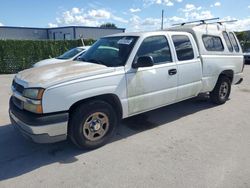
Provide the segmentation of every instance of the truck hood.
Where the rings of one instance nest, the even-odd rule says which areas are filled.
[[[115,71],[115,68],[111,67],[105,67],[107,66],[92,63],[75,61],[69,61],[62,63],[58,64],[54,64],[38,67],[36,67],[22,71],[17,74],[15,78],[16,82],[22,84],[25,88],[30,87],[39,87],[46,88],[53,85],[62,83],[64,82],[87,77],[103,74]]]
[[[33,65],[33,67],[38,67],[47,65],[57,63],[62,63],[67,61],[71,61],[69,60],[65,60],[53,58],[49,59],[46,59],[38,62]]]

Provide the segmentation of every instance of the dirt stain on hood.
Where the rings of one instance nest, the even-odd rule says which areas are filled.
[[[92,63],[83,62],[75,61],[68,61],[63,63],[57,64],[53,64],[29,69],[19,72],[16,76],[17,79],[26,82],[29,87],[36,87],[40,86],[42,87],[55,84],[56,83],[60,83],[69,80],[71,80],[79,78],[83,78],[88,76],[92,76],[104,73],[106,73],[114,71],[114,68]]]

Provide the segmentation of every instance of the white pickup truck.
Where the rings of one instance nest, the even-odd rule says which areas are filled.
[[[199,24],[174,27],[165,31],[129,33],[124,33],[105,37],[98,40],[78,61],[49,65],[41,67],[28,69],[18,73],[14,78],[12,86],[13,95],[11,96],[9,113],[12,124],[25,136],[38,143],[48,143],[71,139],[78,147],[92,149],[104,145],[114,133],[121,119],[125,118],[194,97],[201,93],[209,93],[212,102],[218,104],[224,104],[229,97],[232,84],[239,84],[243,79],[243,54],[235,34],[219,24]]]

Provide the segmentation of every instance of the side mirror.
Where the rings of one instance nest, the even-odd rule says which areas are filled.
[[[132,64],[132,68],[146,67],[150,67],[154,65],[154,61],[152,56],[140,56],[135,63]]]

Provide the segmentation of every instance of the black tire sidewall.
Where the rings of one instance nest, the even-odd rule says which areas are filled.
[[[218,80],[218,81],[214,89],[210,94],[211,99],[213,103],[218,104],[224,104],[228,99],[230,95],[231,91],[231,83],[230,79],[224,76],[221,76]],[[226,97],[222,99],[220,96],[220,90],[221,86],[225,81],[228,85],[228,91]]]
[[[225,102],[227,101],[231,92],[231,84],[229,79],[227,77],[221,84],[224,82],[226,82],[228,85],[228,91],[226,97],[223,99],[222,100],[219,96],[220,100],[220,101]],[[220,85],[220,87],[221,87],[221,86]]]
[[[72,129],[71,136],[75,140],[73,141],[79,148],[94,149],[100,147],[106,144],[112,136],[114,133],[116,129],[118,124],[118,120],[117,115],[111,105],[103,101],[94,101],[86,104],[84,104],[78,107],[72,117],[71,125]],[[84,123],[89,116],[96,112],[101,112],[107,115],[107,116],[109,120],[109,128],[106,134],[99,140],[95,141],[91,141],[86,138],[83,133],[83,127]]]

